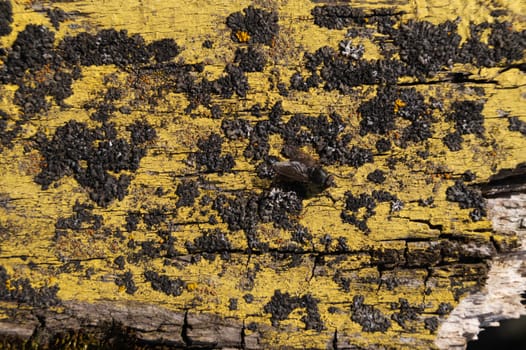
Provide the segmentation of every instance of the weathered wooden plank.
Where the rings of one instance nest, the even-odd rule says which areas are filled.
[[[524,197],[502,198],[523,189],[526,135],[524,56],[526,38],[520,4],[463,2],[455,12],[435,1],[360,3],[288,0],[227,3],[156,1],[0,2],[0,240],[0,310],[3,346],[75,347],[80,344],[226,348],[437,348],[464,347],[468,338],[496,320],[524,314],[519,295],[524,289],[524,253],[518,248],[524,239]],[[322,170],[334,177],[334,186],[323,188],[326,179],[317,167],[302,160],[307,183],[285,181],[275,175],[274,162],[294,160],[290,150],[294,146],[318,160]],[[491,309],[478,309],[473,305],[494,305]]]

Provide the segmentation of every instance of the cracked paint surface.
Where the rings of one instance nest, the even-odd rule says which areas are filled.
[[[387,9],[375,4],[352,7],[304,1],[221,4],[171,1],[163,8],[154,2],[61,2],[52,5],[1,1],[0,5],[13,10],[0,20],[0,132],[1,136],[0,173],[0,274],[3,319],[11,320],[10,302],[51,310],[70,309],[72,302],[154,305],[180,314],[172,345],[212,344],[214,340],[194,326],[203,315],[221,320],[234,320],[234,341],[217,334],[220,344],[249,348],[278,346],[326,348],[383,346],[403,347],[409,337],[417,349],[432,346],[438,327],[463,296],[483,288],[490,258],[515,248],[518,238],[493,232],[478,185],[499,172],[525,161],[526,125],[524,110],[524,24],[513,5],[483,8],[471,1],[451,18],[435,2],[396,3]],[[322,190],[308,183],[280,181],[275,175],[274,162],[292,160],[284,145],[301,149],[334,177],[335,185]]]

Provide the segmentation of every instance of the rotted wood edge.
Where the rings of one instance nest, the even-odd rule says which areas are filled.
[[[498,326],[500,320],[518,318],[526,314],[526,308],[521,303],[521,295],[526,289],[526,193],[508,195],[506,196],[487,199],[488,216],[492,222],[493,229],[498,232],[505,233],[516,233],[519,240],[519,248],[511,253],[497,256],[491,260],[491,264],[485,288],[481,291],[470,295],[460,301],[459,305],[454,309],[439,329],[435,343],[441,349],[464,349],[468,340],[477,339],[478,334],[483,328]]]

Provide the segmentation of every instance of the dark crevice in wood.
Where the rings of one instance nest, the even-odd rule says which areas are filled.
[[[338,336],[337,329],[335,329],[334,334],[332,341],[332,344],[333,350],[337,350],[339,349],[338,346]]]
[[[186,347],[190,347],[192,345],[192,341],[189,337],[188,334],[188,330],[190,326],[188,322],[188,310],[186,310],[184,316],[183,324],[181,328],[181,337]]]

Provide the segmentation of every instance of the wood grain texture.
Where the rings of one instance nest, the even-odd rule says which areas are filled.
[[[446,7],[442,1],[347,2],[290,0],[241,2],[108,0],[59,2],[0,1],[6,15],[0,15],[0,330],[3,346],[76,348],[82,345],[191,348],[261,348],[395,349],[462,348],[482,327],[525,314],[519,296],[526,288],[524,272],[524,194],[508,194],[524,188],[524,175],[519,164],[526,162],[525,61],[526,36],[521,1],[449,1]],[[335,186],[283,182],[274,175],[272,162],[290,160],[283,146],[295,146],[318,160],[323,170],[334,176]]]

